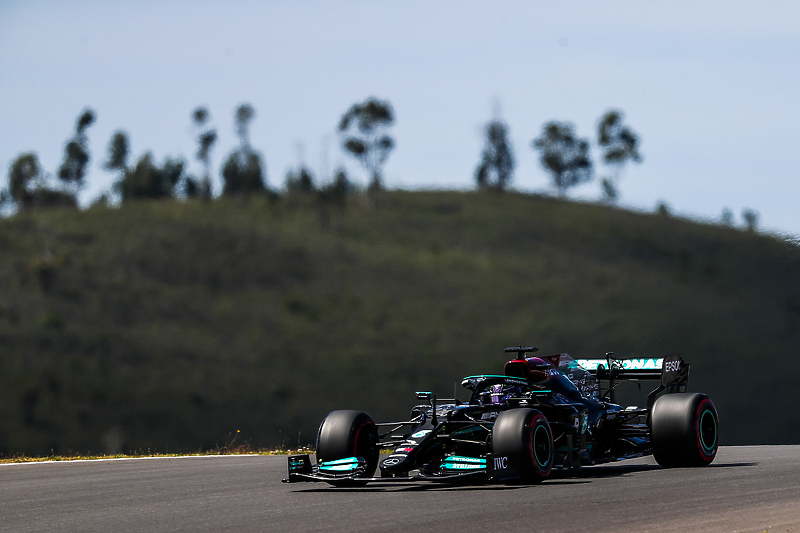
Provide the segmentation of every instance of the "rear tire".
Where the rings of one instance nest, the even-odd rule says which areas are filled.
[[[316,445],[316,451],[317,462],[329,461],[354,457],[360,457],[366,460],[367,464],[366,471],[359,477],[372,477],[378,464],[379,454],[377,426],[368,414],[353,410],[340,410],[331,412],[321,423],[318,433]]]
[[[554,450],[552,432],[546,417],[539,410],[524,408],[519,408],[502,412],[496,420],[492,432],[492,453],[497,454],[514,456],[521,467],[521,472],[524,480],[535,483],[540,482],[547,477],[552,469],[554,458]]]
[[[718,414],[713,403],[707,395],[696,393],[675,393],[659,397],[654,404],[651,413],[651,425],[653,454],[658,464],[664,467],[693,467],[709,465],[714,459],[718,450],[719,436]]]

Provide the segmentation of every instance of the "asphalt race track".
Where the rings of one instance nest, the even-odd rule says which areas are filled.
[[[471,531],[494,532],[517,531],[739,531],[800,532],[800,446],[761,446],[753,447],[723,447],[710,468],[662,470],[648,457],[553,476],[539,486],[511,485],[374,484],[361,488],[336,488],[317,483],[280,484],[286,473],[285,456],[235,456],[41,463],[0,465],[0,531],[28,532],[39,531],[125,532],[130,531],[429,531]]]

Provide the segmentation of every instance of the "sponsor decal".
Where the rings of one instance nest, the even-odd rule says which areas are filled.
[[[421,430],[411,435],[411,438],[421,438],[431,432],[431,430]]]
[[[575,361],[585,369],[591,371],[595,371],[601,365],[605,366],[607,361],[596,359],[597,360],[584,359],[580,359]]]
[[[479,469],[483,468],[483,465],[478,465],[462,463],[446,463],[444,468],[448,469],[461,470],[468,470]]]
[[[640,359],[633,359],[617,361],[622,369],[629,370],[659,370],[663,362],[663,358],[644,358]],[[580,359],[576,362],[588,371],[596,371],[599,365],[607,366],[607,361],[602,359]]]
[[[481,458],[455,456],[451,456],[446,458],[441,467],[444,470],[477,470],[486,468],[486,460]]]
[[[399,464],[402,460],[401,458],[395,457],[390,457],[385,460],[382,463],[383,466],[393,466]]]
[[[656,370],[660,369],[663,359],[632,359],[630,360],[625,360],[622,365],[624,369],[629,370],[635,370],[639,369],[648,370]]]
[[[504,456],[503,456],[493,458],[494,466],[494,470],[504,470],[508,468],[508,458]]]
[[[311,473],[312,469],[309,456],[306,454],[302,455],[296,456],[289,456],[288,468],[290,473]]]
[[[668,361],[664,363],[664,371],[667,372],[675,372],[679,370],[680,370],[681,363],[679,359],[675,361]]]
[[[415,449],[412,447],[400,447],[395,450],[395,453],[408,453],[413,451]]]

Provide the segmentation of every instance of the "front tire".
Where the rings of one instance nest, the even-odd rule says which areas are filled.
[[[502,412],[496,419],[492,432],[492,452],[496,454],[514,456],[521,467],[522,478],[526,481],[536,483],[540,482],[547,477],[552,469],[554,458],[554,450],[552,432],[546,417],[538,410],[526,408],[519,408]]]
[[[340,410],[331,412],[321,423],[318,433],[316,445],[316,451],[317,462],[330,461],[354,457],[360,457],[366,460],[367,465],[365,472],[359,477],[372,477],[378,464],[379,454],[377,425],[368,414],[353,410]]]
[[[651,426],[653,454],[658,464],[664,467],[692,467],[709,465],[714,459],[718,450],[719,436],[719,426],[717,412],[713,403],[707,395],[696,393],[677,393],[665,395],[657,399],[653,406],[651,414]]]

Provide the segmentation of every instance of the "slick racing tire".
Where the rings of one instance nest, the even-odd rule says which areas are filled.
[[[719,441],[719,428],[717,412],[713,403],[707,395],[696,393],[673,393],[659,397],[654,404],[651,413],[651,423],[653,454],[658,464],[664,467],[691,467],[708,465],[715,459]]]
[[[523,480],[535,483],[540,482],[548,476],[553,466],[554,456],[553,436],[550,426],[545,416],[537,410],[526,408],[518,408],[502,412],[496,419],[492,432],[492,453],[496,454],[512,456],[520,467]]]
[[[365,472],[359,477],[372,477],[378,464],[379,454],[377,425],[368,414],[353,410],[339,410],[332,412],[324,419],[319,428],[316,445],[317,462],[330,461],[354,457],[360,457],[366,460],[367,464]]]

